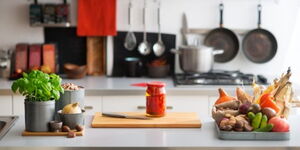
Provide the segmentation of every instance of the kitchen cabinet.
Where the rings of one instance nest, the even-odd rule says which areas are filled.
[[[138,96],[85,96],[85,107],[87,115],[94,115],[95,112],[103,112],[101,111],[108,112],[144,112],[146,107],[145,108],[146,101],[145,96],[142,95]],[[197,112],[201,118],[207,118],[211,113],[211,109],[214,103],[218,96],[207,96],[201,95],[191,96],[187,96],[181,95],[183,96],[167,96],[167,111],[178,112]],[[2,101],[2,99],[9,99],[2,102],[0,107],[4,108],[0,110],[0,114],[4,114],[1,110],[7,114],[20,115],[24,115],[24,97],[20,95],[14,95],[12,96],[0,96]]]
[[[208,96],[167,96],[167,111],[178,112],[197,112],[201,118],[203,118],[207,117],[208,110]],[[145,110],[145,102],[146,104],[145,96],[103,96],[102,102],[103,106],[102,107],[103,112],[144,112]]]
[[[200,117],[200,119],[206,119],[208,115],[207,116],[208,110],[208,96],[169,96],[168,99],[167,105],[172,107],[174,108],[167,111],[182,112],[197,112]]]
[[[12,98],[13,102],[12,105],[13,109],[13,113],[11,114],[16,115],[24,115],[24,98],[26,97],[19,95],[13,95]]]
[[[101,103],[102,97],[100,96],[86,96],[85,99],[85,104],[86,114],[88,115],[92,115],[96,112],[101,112]],[[13,108],[13,115],[24,115],[24,97],[19,95],[13,95],[13,103],[11,105]]]
[[[136,111],[140,112],[145,111],[144,107],[146,102],[145,100],[145,96],[103,96],[102,99],[102,108],[103,112],[136,112]]]
[[[6,95],[4,96],[0,96],[0,103],[1,101],[0,108],[0,115],[12,115],[12,96],[10,95]]]
[[[220,96],[209,96],[209,106],[208,109],[210,118],[211,116],[211,111],[214,104],[219,97]]]
[[[94,115],[96,111],[97,112],[102,112],[102,97],[100,96],[85,96],[85,102],[84,100],[85,105],[86,115]]]

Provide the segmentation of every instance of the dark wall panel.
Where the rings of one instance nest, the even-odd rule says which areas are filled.
[[[71,63],[79,65],[85,65],[86,63],[86,37],[78,37],[76,34],[76,29],[75,27],[65,28],[46,27],[44,29],[45,43],[55,43],[57,46],[57,51],[59,68],[59,72],[63,74],[63,64],[67,63]]]
[[[141,55],[138,51],[138,45],[142,42],[143,38],[143,33],[141,32],[134,32],[135,35],[137,40],[137,45],[135,49],[131,51],[128,51],[124,46],[124,41],[127,32],[118,32],[117,36],[115,36],[113,41],[114,51],[113,73],[112,76],[116,77],[125,76],[125,70],[126,68],[124,62],[125,57],[137,57],[141,59],[143,64],[142,68],[141,68],[140,72],[142,76],[146,76],[147,74],[147,66],[146,68],[147,63],[159,58],[165,58],[170,65],[170,77],[174,72],[175,55],[174,54],[169,51],[176,46],[176,35],[172,34],[162,34],[162,39],[165,45],[166,49],[165,53],[161,56],[160,57],[156,57],[152,51],[149,55],[145,56]],[[158,34],[156,33],[149,33],[148,31],[147,36],[147,40],[150,44],[152,50],[153,44],[157,42],[158,38]]]

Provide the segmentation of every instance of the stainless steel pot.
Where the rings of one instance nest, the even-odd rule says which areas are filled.
[[[179,54],[179,56],[180,68],[186,73],[202,73],[211,71],[214,63],[214,56],[216,55],[223,54],[224,52],[224,50],[215,50],[211,47],[201,46],[203,47],[193,46],[180,46],[178,50],[174,49],[171,51],[174,53]]]

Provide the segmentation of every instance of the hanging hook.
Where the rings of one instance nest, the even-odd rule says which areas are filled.
[[[144,8],[148,7],[147,6],[147,4],[146,0],[144,0]]]
[[[132,0],[129,0],[129,8],[132,8]]]
[[[262,10],[262,6],[260,2],[257,6],[258,11],[261,11]]]

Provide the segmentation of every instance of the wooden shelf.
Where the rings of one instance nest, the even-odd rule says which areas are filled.
[[[29,26],[34,27],[70,27],[71,25],[71,23],[69,22],[65,23],[61,23],[49,24],[40,23],[42,24],[32,24]]]

